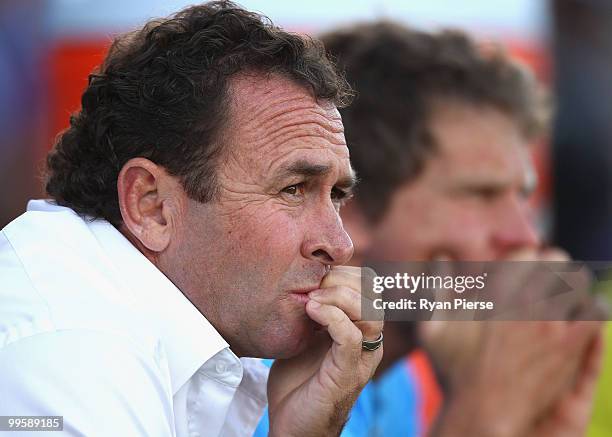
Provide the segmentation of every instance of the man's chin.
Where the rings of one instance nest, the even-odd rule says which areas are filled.
[[[292,358],[304,352],[313,344],[318,325],[313,321],[309,319],[297,325],[294,325],[292,329],[282,329],[277,332],[277,337],[265,347],[265,358],[282,359]]]

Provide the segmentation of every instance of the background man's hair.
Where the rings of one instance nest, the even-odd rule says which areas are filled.
[[[430,33],[412,30],[390,22],[358,25],[321,36],[327,51],[345,73],[349,83],[358,93],[351,106],[341,110],[352,163],[361,181],[357,189],[356,198],[368,219],[374,222],[383,216],[391,195],[399,186],[415,179],[423,168],[427,158],[435,149],[435,142],[428,128],[429,117],[437,104],[455,101],[497,108],[513,118],[527,139],[531,140],[545,129],[548,121],[549,109],[544,93],[528,70],[510,60],[498,47],[484,54],[465,33],[457,31]]]
[[[226,124],[229,101],[228,84],[233,75],[245,72],[280,74],[304,86],[317,98],[331,101],[340,107],[348,103],[352,92],[326,56],[322,44],[318,41],[286,32],[276,27],[265,17],[242,9],[231,2],[217,1],[188,8],[169,18],[150,22],[140,29],[115,39],[104,62],[89,79],[89,84],[82,97],[82,110],[71,117],[69,128],[61,134],[47,160],[47,192],[60,205],[71,207],[80,214],[106,219],[116,226],[122,222],[117,195],[117,177],[123,165],[132,157],[145,157],[162,166],[171,174],[179,177],[187,193],[191,198],[204,202],[212,200],[216,193],[215,169],[221,150],[221,137]]]

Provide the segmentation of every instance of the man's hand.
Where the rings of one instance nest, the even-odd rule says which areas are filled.
[[[603,354],[603,336],[600,332],[593,340],[585,355],[583,364],[576,378],[575,383],[566,394],[554,404],[550,411],[540,419],[530,437],[545,437],[549,436],[562,437],[585,436],[591,416],[594,399],[594,394],[597,382],[601,369]]]
[[[560,429],[563,425],[571,422],[574,429],[583,429],[586,424],[594,379],[597,372],[597,356],[590,358],[588,367],[583,367],[583,357],[591,355],[591,345],[600,332],[601,324],[597,322],[559,322],[477,322],[482,330],[480,341],[472,359],[466,363],[460,380],[455,378],[450,389],[445,410],[439,420],[436,436],[467,436],[478,435],[497,436],[560,435],[535,432],[539,429]],[[577,390],[571,405],[579,410],[568,411],[560,400]],[[577,376],[584,380],[581,389],[574,385]],[[566,435],[579,436],[584,434],[574,432]],[[464,322],[453,322],[448,325],[456,325]],[[564,423],[559,422],[558,418],[564,418]]]
[[[451,322],[440,321],[420,324],[420,334],[425,346],[446,383],[448,395],[444,411],[437,424],[436,436],[483,435],[498,436],[583,436],[588,423],[595,384],[601,358],[601,323],[564,321],[468,322]],[[543,252],[530,251],[514,254],[511,260],[548,261],[567,261],[566,255],[556,249]],[[592,300],[580,308],[575,317],[579,320],[583,317],[588,320],[590,311],[597,312],[596,303]],[[546,287],[545,283],[530,280],[528,267],[523,276],[514,278],[515,283]]]
[[[383,355],[383,347],[373,351],[362,350],[362,340],[376,340],[382,332],[382,311],[374,322],[361,320],[361,274],[372,274],[372,270],[356,267],[340,266],[332,269],[323,280],[319,289],[309,293],[310,300],[306,305],[307,315],[323,327],[315,346],[294,358],[275,361],[270,373],[268,389],[270,424],[270,435],[281,436],[327,436],[339,434],[359,393],[374,373]]]

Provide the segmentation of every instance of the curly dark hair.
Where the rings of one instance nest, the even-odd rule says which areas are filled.
[[[545,131],[550,113],[547,97],[528,70],[510,59],[498,46],[485,53],[463,32],[447,30],[437,33],[428,33],[410,29],[390,21],[359,25],[327,34],[321,37],[330,55],[344,71],[349,84],[356,89],[357,97],[350,107],[341,110],[352,163],[361,181],[356,192],[356,198],[368,219],[373,222],[381,218],[385,211],[392,193],[401,185],[414,180],[421,172],[427,159],[435,149],[435,140],[428,128],[429,118],[437,103],[452,100],[493,107],[509,115],[529,140]]]
[[[103,218],[118,227],[122,222],[117,193],[117,179],[122,166],[131,158],[144,157],[162,166],[171,174],[179,177],[188,195],[202,203],[212,200],[216,193],[215,172],[222,147],[220,138],[227,123],[229,82],[232,76],[242,72],[271,73],[283,75],[308,89],[315,98],[331,101],[339,107],[346,105],[351,97],[350,87],[328,59],[320,41],[283,31],[261,15],[247,11],[228,1],[216,1],[185,9],[169,18],[149,22],[142,28],[115,39],[102,65],[89,78],[89,84],[82,96],[82,109],[70,117],[70,127],[61,134],[47,159],[46,192],[58,203],[90,218]]]

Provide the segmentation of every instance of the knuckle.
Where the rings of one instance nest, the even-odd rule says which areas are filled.
[[[349,274],[344,268],[348,266],[338,266],[329,271],[323,279],[320,286],[322,288],[331,288],[337,286],[341,286],[349,282]]]
[[[361,344],[363,340],[363,335],[362,331],[357,328],[357,327],[353,325],[352,329],[350,329],[348,336],[348,340],[349,340],[351,344],[358,346],[361,348]]]
[[[551,247],[553,248],[544,249],[541,254],[542,261],[567,261],[571,259],[568,253],[562,249],[558,247]]]
[[[360,304],[361,302],[361,295],[358,291],[348,287],[344,287],[344,293],[346,294],[347,300],[352,301],[350,302]]]
[[[382,321],[378,321],[374,322],[374,329],[378,332],[382,332],[384,328],[384,322]]]
[[[340,324],[344,322],[348,321],[348,319],[344,312],[343,312],[337,308],[331,308],[331,312],[330,310],[331,315],[330,320],[331,318],[331,323],[336,324]]]
[[[321,282],[320,287],[322,289],[331,288],[334,284],[335,286],[335,278],[336,276],[333,269],[326,275],[325,275]]]
[[[361,267],[351,266],[338,266],[339,270],[346,274],[351,275],[360,275],[361,269]]]
[[[377,339],[383,330],[383,323],[374,321],[375,322],[361,322],[357,325],[362,333],[363,339],[373,341]]]

